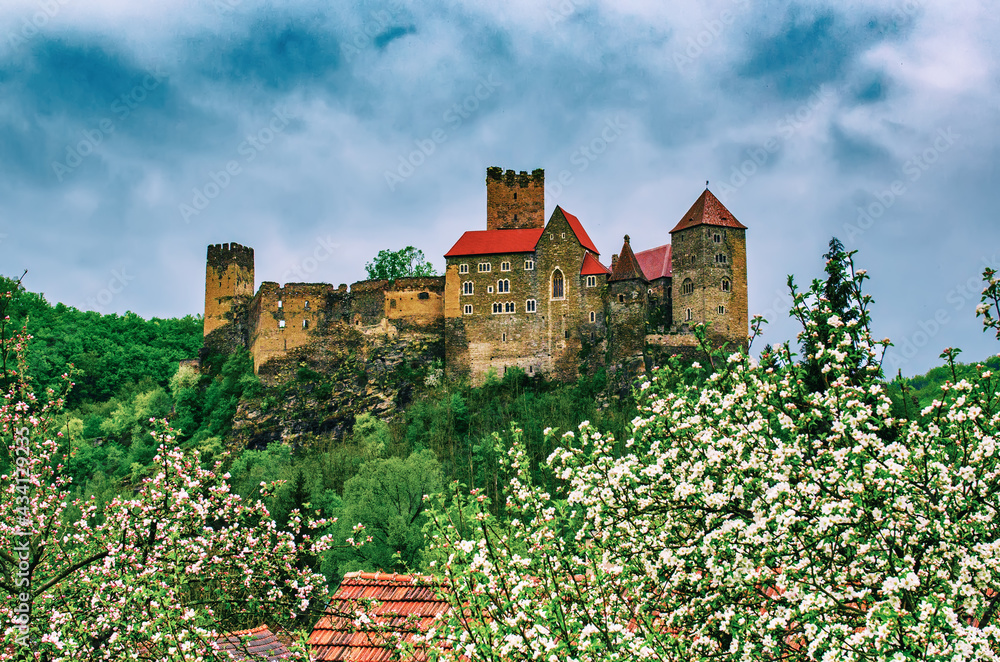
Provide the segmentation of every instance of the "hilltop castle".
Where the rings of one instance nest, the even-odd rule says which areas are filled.
[[[693,354],[697,344],[690,329],[696,323],[710,323],[710,338],[715,345],[745,346],[748,332],[746,229],[707,188],[670,231],[671,242],[635,253],[628,237],[607,268],[579,219],[557,205],[546,223],[544,216],[544,171],[519,172],[488,167],[486,229],[466,231],[446,254],[445,276],[357,282],[351,285],[264,282],[254,291],[254,250],[234,243],[208,246],[204,327],[206,347],[242,345],[251,351],[258,372],[271,361],[329,331],[331,325],[349,325],[368,335],[427,335],[443,340],[446,372],[479,382],[493,369],[500,375],[511,366],[565,381],[602,366],[633,375],[668,353]]]

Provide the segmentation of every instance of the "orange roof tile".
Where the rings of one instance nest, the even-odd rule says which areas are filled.
[[[672,248],[670,244],[657,247],[636,253],[634,254],[647,280],[651,281],[661,278],[672,277]]]
[[[529,229],[515,229],[472,231],[465,232],[455,245],[444,256],[451,257],[533,252],[544,230],[539,227]]]
[[[317,662],[345,661],[354,662],[379,662],[392,659],[395,652],[388,644],[395,635],[412,644],[415,634],[427,632],[434,620],[450,609],[449,603],[438,596],[439,584],[431,577],[426,576],[355,572],[347,574],[331,601],[328,613],[317,623],[309,637],[308,643]],[[363,631],[343,614],[365,613],[378,628],[384,628],[390,632]],[[426,660],[426,656],[418,649],[415,660]]]
[[[746,229],[712,193],[707,188],[678,223],[671,231],[672,233],[699,225],[707,225]]]
[[[625,234],[623,247],[617,261],[613,267],[609,282],[634,279],[646,280],[644,273],[630,246],[630,238]]]
[[[557,205],[553,213],[560,212],[566,219],[581,245],[588,250],[598,255],[601,255],[580,222],[577,217],[566,211]]]
[[[580,274],[583,275],[608,275],[611,273],[609,269],[599,262],[599,261],[594,255],[594,254],[588,251],[585,254],[582,264]]]
[[[227,633],[215,641],[216,650],[229,653],[233,660],[259,662],[269,662],[289,658],[290,652],[264,624],[257,628]]]

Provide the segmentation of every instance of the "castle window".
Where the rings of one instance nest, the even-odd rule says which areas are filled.
[[[568,329],[567,328],[564,332],[564,337],[567,339],[571,338],[570,337],[570,330]]]
[[[309,321],[308,319],[304,319],[302,323],[302,328],[304,329],[308,329],[309,327]]]
[[[490,272],[491,270],[491,264],[487,262],[488,263],[479,263],[478,266],[478,271],[481,272]]]
[[[474,283],[471,281],[464,281],[462,287],[463,287],[462,291],[463,295],[474,295]]]
[[[507,279],[502,279],[497,281],[497,293],[503,293],[510,292],[510,281]]]
[[[726,311],[725,306],[720,305],[717,310],[719,314],[725,314]]]
[[[682,285],[682,294],[693,294],[694,290],[694,282],[690,279],[685,279]]]
[[[592,342],[596,340],[596,335],[594,331],[591,331],[590,338]]]
[[[515,305],[513,302],[506,302],[504,305],[504,312],[507,313],[514,313],[516,312]]]
[[[721,283],[721,290],[724,292],[730,292],[731,290],[731,281],[727,279],[723,279]]]
[[[713,237],[714,244],[715,243],[720,243],[722,242],[722,238],[721,234],[717,233],[715,233]]]
[[[557,269],[553,272],[552,281],[552,299],[561,299],[565,298],[564,278],[561,270]]]
[[[509,262],[501,262],[501,271],[511,271],[511,263]]]
[[[304,303],[304,307],[303,308],[304,310],[308,310],[310,309],[310,305],[308,300],[307,299]]]
[[[693,254],[689,256],[689,262],[692,266],[693,265],[696,263],[696,256]]]
[[[593,275],[589,275],[591,276],[587,276],[586,282],[586,286],[589,287],[596,287],[597,283],[597,278]]]
[[[517,191],[514,191],[513,194],[513,199],[516,200],[517,200]]]
[[[526,307],[525,309],[527,313],[535,313],[537,309],[536,306],[536,299],[527,299],[526,302]]]
[[[514,213],[513,218],[513,220],[516,224],[517,220],[517,213]]]
[[[564,239],[565,239],[565,232],[561,233],[561,238]]]
[[[278,309],[282,309],[283,305],[283,301],[279,299],[277,302],[277,305]]]
[[[596,313],[592,310],[589,314],[591,324],[592,322],[593,324],[596,320]]]
[[[428,300],[429,298],[429,293],[425,292],[420,292],[418,295],[418,300]]]
[[[467,305],[464,305],[463,313],[467,315],[472,314],[473,310],[473,306],[470,304],[466,304]]]
[[[666,290],[667,300],[672,299],[672,287],[668,287]]]
[[[488,286],[487,289],[487,293],[490,294],[494,293],[494,290],[493,286]]]
[[[619,303],[624,303],[625,299],[625,295],[620,293],[618,296]]]
[[[492,310],[493,314],[503,313],[502,312],[502,303],[501,303],[496,302],[492,304]]]
[[[281,329],[285,328],[285,320],[281,319],[283,320],[278,320],[278,325],[279,329]]]
[[[719,253],[715,257],[715,262],[718,264],[723,264],[727,263],[727,256],[724,254]]]
[[[524,264],[524,269],[527,270],[534,270],[535,266],[535,262],[532,260],[526,260]]]
[[[690,321],[694,318],[693,317],[692,309],[688,308],[689,309],[686,309],[685,319],[686,321]]]
[[[507,338],[507,337],[506,333],[502,333],[502,342],[506,342]]]
[[[461,274],[465,274],[469,273],[469,265],[467,264],[460,264],[459,267],[459,273]]]

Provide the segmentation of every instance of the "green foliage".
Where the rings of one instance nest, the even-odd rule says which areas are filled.
[[[436,276],[437,274],[432,264],[427,262],[422,252],[411,245],[397,251],[393,251],[386,249],[379,251],[378,255],[370,262],[366,263],[365,267],[369,279],[383,279],[392,281],[404,277],[415,277]]]

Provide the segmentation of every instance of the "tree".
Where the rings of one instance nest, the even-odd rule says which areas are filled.
[[[18,359],[17,380],[0,400],[0,431],[14,458],[12,474],[0,477],[0,607],[6,625],[0,660],[25,659],[50,661],[147,659],[164,660],[218,659],[207,646],[218,634],[266,621],[273,626],[295,627],[297,618],[312,608],[324,608],[325,578],[309,570],[295,567],[299,555],[314,555],[329,549],[330,537],[312,538],[309,533],[326,522],[308,522],[302,513],[293,513],[286,531],[278,528],[261,502],[247,501],[232,493],[219,463],[212,470],[202,468],[200,456],[173,448],[176,433],[160,420],[152,433],[159,446],[147,475],[112,498],[101,510],[94,498],[86,502],[73,497],[71,480],[65,470],[67,441],[52,429],[63,398],[50,391],[42,398],[35,398],[25,377],[24,336],[15,343]],[[300,648],[296,659],[308,659]]]
[[[432,264],[427,262],[422,252],[411,245],[397,251],[392,251],[387,249],[379,251],[378,255],[370,262],[366,263],[365,267],[369,279],[395,280],[404,277],[420,277],[433,276],[437,274]]]
[[[430,511],[430,550],[436,571],[447,584],[453,611],[433,640],[446,658],[461,654],[472,660],[712,660],[954,660],[995,659],[1000,646],[1000,448],[1000,378],[981,366],[974,377],[945,384],[936,400],[911,421],[894,421],[878,365],[889,341],[873,341],[866,314],[844,322],[832,311],[822,281],[794,296],[793,314],[804,323],[800,343],[829,328],[827,340],[813,349],[825,384],[815,391],[805,387],[809,366],[795,361],[786,343],[766,365],[756,365],[746,352],[733,353],[704,384],[685,378],[675,362],[639,385],[640,413],[621,454],[614,440],[585,423],[566,433],[546,464],[558,488],[550,493],[532,479],[532,465],[521,442],[505,452],[510,495],[496,516],[483,495],[453,486],[449,501],[440,496]],[[847,269],[851,308],[863,312],[862,273]],[[955,349],[941,355],[954,366]]]

